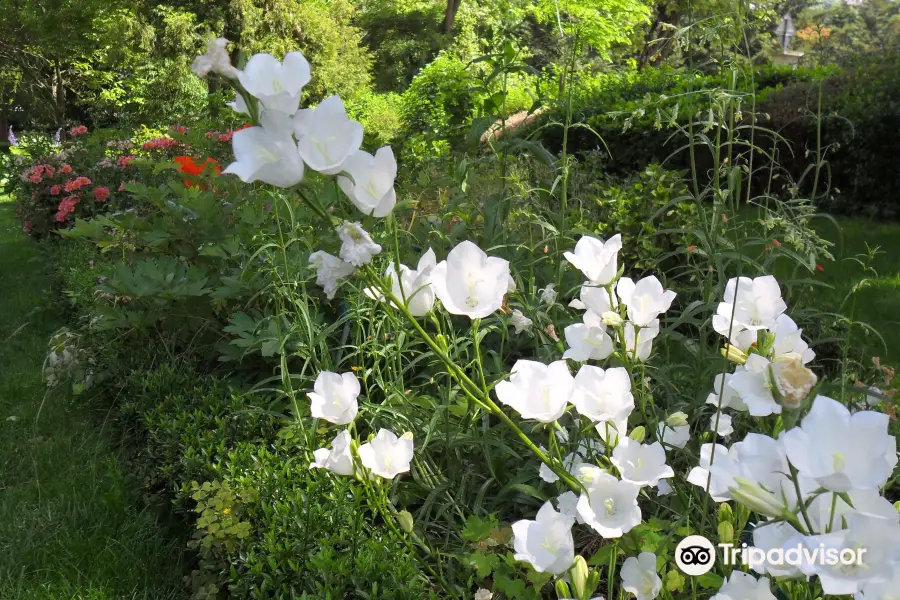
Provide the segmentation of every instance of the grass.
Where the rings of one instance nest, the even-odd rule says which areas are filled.
[[[11,203],[0,197],[0,378],[0,600],[51,600],[62,599],[97,600],[182,599],[180,553],[181,541],[167,539],[154,513],[143,509],[102,420],[85,409],[74,406],[66,392],[46,389],[41,375],[49,336],[63,323],[54,310],[38,246],[18,230]]]
[[[868,357],[879,357],[887,364],[900,367],[900,337],[896,333],[900,320],[897,308],[900,304],[900,223],[880,223],[862,219],[840,218],[835,220],[821,219],[816,224],[816,228],[823,237],[834,242],[834,262],[822,264],[823,270],[814,277],[831,287],[817,289],[815,297],[805,299],[807,304],[826,311],[840,313],[857,322],[862,322],[874,329],[877,335],[858,325],[851,330],[850,343],[855,349],[861,349]]]

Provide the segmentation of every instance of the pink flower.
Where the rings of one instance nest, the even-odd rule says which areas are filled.
[[[124,169],[130,165],[135,160],[135,156],[128,155],[126,156],[122,156],[116,161],[120,168]]]
[[[54,185],[50,187],[49,191],[52,196],[56,196],[60,194],[61,190],[61,189],[60,185]]]
[[[70,134],[74,137],[88,133],[88,129],[85,125],[81,125],[77,126],[70,130]]]
[[[71,166],[67,164],[63,164],[59,171],[62,174],[71,174],[73,171]]]
[[[30,233],[31,232],[33,228],[33,223],[29,220],[27,220],[23,222],[23,229],[26,233]]]
[[[34,184],[38,184],[42,182],[42,177],[37,173],[31,173],[31,174],[27,176],[28,181],[29,181]]]
[[[187,132],[187,128],[185,126],[179,125],[175,124],[177,125],[172,125],[170,126],[170,130],[171,130],[178,133],[184,136]]]
[[[105,186],[98,186],[93,189],[93,194],[95,198],[98,202],[103,202],[109,198],[110,192],[109,188]]]
[[[180,144],[175,140],[168,137],[157,137],[145,142],[142,146],[143,149],[148,151],[157,150],[164,150],[176,147]]]
[[[816,266],[816,270],[819,272],[824,272],[824,268],[821,264],[817,264]]]
[[[76,191],[92,183],[90,179],[83,176],[79,176],[66,182],[63,189],[67,192],[71,192]]]

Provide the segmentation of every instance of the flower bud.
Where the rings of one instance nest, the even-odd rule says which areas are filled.
[[[624,324],[624,320],[622,318],[617,312],[611,311],[607,311],[602,313],[601,320],[605,325],[616,328],[620,327]]]
[[[765,516],[776,517],[783,516],[786,510],[785,505],[781,502],[770,492],[764,489],[758,484],[742,477],[733,478],[739,487],[728,487],[729,491],[733,499],[742,504],[751,510]]]
[[[587,593],[590,593],[586,590],[588,581],[589,570],[585,560],[582,556],[577,555],[574,560],[574,565],[569,569],[569,574],[574,594],[576,598],[585,598]]]
[[[555,588],[558,598],[563,599],[567,598],[571,598],[571,594],[568,585],[563,580],[559,579],[555,583]]]
[[[728,343],[721,351],[723,356],[727,359],[737,364],[742,365],[746,363],[748,356],[747,354],[738,348]]]
[[[679,411],[668,416],[665,422],[671,428],[688,425],[688,417],[686,413]]]
[[[718,535],[720,543],[732,543],[734,540],[734,529],[733,525],[729,522],[720,522],[718,525]]]
[[[413,516],[408,511],[404,510],[400,511],[397,518],[400,525],[404,532],[408,534],[412,533],[414,524]]]
[[[638,426],[632,430],[628,437],[635,441],[639,443],[643,442],[646,436],[646,429],[642,426]]]

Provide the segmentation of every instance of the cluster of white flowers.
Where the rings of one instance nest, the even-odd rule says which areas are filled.
[[[322,468],[344,476],[360,474],[359,464],[368,473],[386,479],[392,479],[398,475],[409,471],[413,453],[413,436],[410,432],[400,436],[386,429],[380,429],[372,439],[361,445],[356,445],[349,430],[340,431],[332,441],[330,448],[320,448],[314,452],[314,459],[309,468]],[[360,383],[352,373],[340,374],[324,371],[317,376],[314,385],[314,391],[309,393],[311,415],[315,418],[322,419],[337,425],[349,425],[358,415],[358,397],[361,391]]]
[[[43,367],[43,376],[47,387],[54,387],[66,380],[72,380],[86,390],[90,388],[94,381],[94,359],[86,356],[83,350],[78,348],[78,336],[70,331],[62,330],[53,335],[49,342],[49,351],[45,359]]]
[[[753,568],[772,577],[818,577],[825,594],[855,594],[858,600],[876,598],[900,576],[900,514],[879,492],[887,483],[898,461],[895,437],[888,434],[889,416],[868,410],[852,413],[844,404],[819,394],[798,426],[782,431],[777,438],[752,432],[729,448],[718,444],[703,444],[699,464],[690,473],[687,480],[707,491],[716,502],[737,501],[763,517],[753,531],[754,546],[765,552],[801,547],[833,549],[866,549],[861,561],[853,565],[806,561],[800,566],[768,565]],[[814,356],[794,322],[783,312],[787,309],[775,278],[768,276],[754,279],[742,278],[729,280],[725,297],[714,318],[714,328],[728,339],[724,354],[740,364],[734,373],[716,377],[716,390],[706,402],[763,417],[803,406],[816,385],[816,376],[805,366]],[[731,416],[717,412],[709,427],[724,436],[733,433]],[[726,589],[756,585],[754,578],[744,575],[725,584],[716,598],[733,597]],[[773,598],[767,578],[765,582],[764,598]]]

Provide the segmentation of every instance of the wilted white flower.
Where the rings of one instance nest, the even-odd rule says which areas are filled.
[[[567,404],[572,395],[574,380],[564,360],[556,361],[548,365],[528,360],[518,360],[513,367],[512,374],[509,380],[498,383],[495,389],[499,401],[517,411],[525,419],[534,419],[547,423],[557,420],[564,412]]]
[[[783,407],[792,408],[798,408],[811,392],[817,381],[817,376],[809,369],[803,366],[800,355],[792,353],[778,356],[771,366],[772,373],[782,398]]]
[[[536,571],[560,575],[570,568],[574,560],[574,542],[571,531],[574,518],[557,512],[549,501],[541,507],[534,520],[521,520],[512,524],[515,560],[529,562]]]
[[[631,389],[631,380],[626,369],[622,367],[614,367],[605,370],[599,367],[588,365],[581,366],[574,379],[574,391],[571,396],[571,401],[578,413],[596,422],[612,421],[617,422],[628,418],[635,406],[634,399]]]
[[[635,596],[637,600],[654,600],[662,589],[662,581],[656,572],[656,555],[649,552],[641,552],[638,557],[630,557],[623,563],[621,571],[622,585],[624,590]]]
[[[614,476],[593,466],[594,470],[585,481],[586,493],[582,493],[577,504],[578,513],[584,522],[606,538],[619,538],[641,522],[641,512],[637,501],[640,485],[631,482],[619,480]],[[583,473],[590,470],[586,464],[579,469],[582,473],[581,478],[585,478]]]
[[[651,276],[641,279],[636,283],[628,277],[621,278],[616,285],[616,290],[621,302],[626,305],[628,316],[634,325],[642,327],[647,326],[661,314],[669,309],[676,295],[674,291],[666,290],[655,276]]]
[[[373,257],[381,252],[382,247],[373,241],[370,235],[359,224],[345,221],[336,228],[338,235],[342,242],[340,253],[340,258],[350,264],[358,267],[369,263]]]
[[[622,437],[613,451],[611,461],[619,471],[623,480],[632,482],[642,486],[656,486],[661,479],[673,477],[675,472],[666,463],[666,456],[662,445],[658,442],[649,445],[641,444],[627,437]]]
[[[589,236],[583,236],[576,244],[574,252],[565,252],[564,257],[574,266],[578,269],[593,283],[601,286],[610,284],[614,281],[618,271],[617,256],[622,247],[621,236],[617,234],[605,242]]]
[[[391,148],[386,146],[377,150],[374,156],[361,149],[342,162],[341,170],[349,176],[342,175],[337,178],[338,184],[351,201],[362,213],[379,218],[386,217],[392,210],[396,203],[396,195],[394,184],[397,172],[397,165]]]
[[[847,407],[832,399],[820,395],[815,398],[811,411],[803,418],[800,425],[784,433],[784,447],[790,461],[802,475],[814,479],[820,485],[828,490],[840,492],[856,489],[877,489],[886,483],[898,461],[895,438],[888,434],[889,417],[885,414],[871,411],[862,411],[851,415]]]
[[[526,317],[520,310],[514,309],[510,318],[510,323],[514,328],[515,333],[519,335],[523,331],[528,331],[532,328],[533,322],[530,318]]]
[[[357,398],[361,390],[359,382],[352,373],[339,374],[322,370],[317,377],[314,384],[314,392],[307,393],[311,403],[311,413],[314,418],[324,419],[334,424],[343,425],[352,422],[358,411]]]
[[[325,468],[339,475],[349,476],[354,474],[354,470],[353,459],[351,453],[351,437],[348,431],[344,430],[337,434],[331,443],[331,449],[323,448],[317,449],[314,453],[314,462],[310,464],[310,468]]]
[[[213,38],[208,39],[205,54],[196,57],[192,64],[191,69],[198,77],[205,78],[208,74],[211,71],[229,79],[237,79],[239,75],[239,71],[231,64],[230,57],[227,51],[227,45],[231,42],[224,38]]]
[[[376,475],[386,479],[392,479],[398,475],[409,471],[411,461],[413,457],[413,434],[408,432],[398,438],[393,432],[385,429],[380,429],[375,437],[370,441],[360,446],[358,452],[361,464]]]
[[[776,596],[771,592],[769,579],[766,577],[757,578],[749,574],[734,569],[727,581],[723,583],[717,594],[713,596],[711,600],[776,600]]]
[[[539,290],[541,301],[548,305],[550,305],[554,303],[556,299],[557,295],[554,284],[550,283],[546,287]]]
[[[294,115],[299,107],[302,89],[312,78],[309,64],[301,52],[288,52],[281,62],[269,54],[256,54],[249,59],[244,69],[238,76],[241,84],[248,93],[258,99],[266,111],[276,111],[289,117]],[[286,128],[282,131],[285,136],[289,136],[291,131],[290,124],[285,124]]]
[[[583,317],[583,322],[570,325],[565,328],[564,334],[568,348],[562,356],[582,363],[588,360],[601,360],[607,358],[614,350],[613,340],[607,332],[607,328],[602,322],[601,317],[592,311],[587,311]]]
[[[317,269],[317,276],[316,283],[321,286],[324,290],[328,299],[333,299],[336,293],[339,281],[353,273],[355,269],[352,265],[324,251],[317,251],[310,254],[309,259],[310,266]]]
[[[720,436],[726,437],[732,434],[734,431],[732,424],[732,418],[730,415],[723,413],[717,413],[710,418],[709,430],[714,432]]]
[[[492,600],[493,596],[492,592],[488,590],[483,588],[479,588],[476,592],[474,596],[473,600]]]
[[[465,315],[473,319],[486,317],[500,308],[507,290],[509,275],[509,261],[495,257],[490,257],[471,241],[464,241],[452,249],[446,260],[437,264],[432,271],[432,284],[436,294],[450,314]]]
[[[883,398],[885,394],[882,390],[874,386],[870,386],[868,389],[868,392],[866,396],[866,400],[867,404],[871,407],[876,407],[881,403]]]
[[[307,165],[315,171],[331,175],[339,173],[345,160],[358,151],[363,139],[363,125],[348,118],[343,102],[339,96],[334,95],[325,99],[313,109],[301,109],[293,118],[293,130],[298,143],[299,154]]]
[[[233,132],[232,143],[235,159],[222,173],[233,173],[246,183],[260,181],[279,187],[286,188],[297,184],[303,179],[304,166],[290,132],[288,117],[276,113],[264,113],[261,117],[261,127],[250,127]]]
[[[430,247],[420,258],[415,271],[401,263],[400,268],[401,273],[400,278],[396,277],[395,265],[392,261],[385,270],[385,277],[390,279],[392,288],[391,294],[400,301],[405,297],[407,307],[411,314],[416,317],[424,316],[432,309],[435,299],[435,295],[431,285],[431,272],[437,262],[433,251]],[[364,291],[369,297],[383,301],[384,297],[378,291],[367,287]]]

